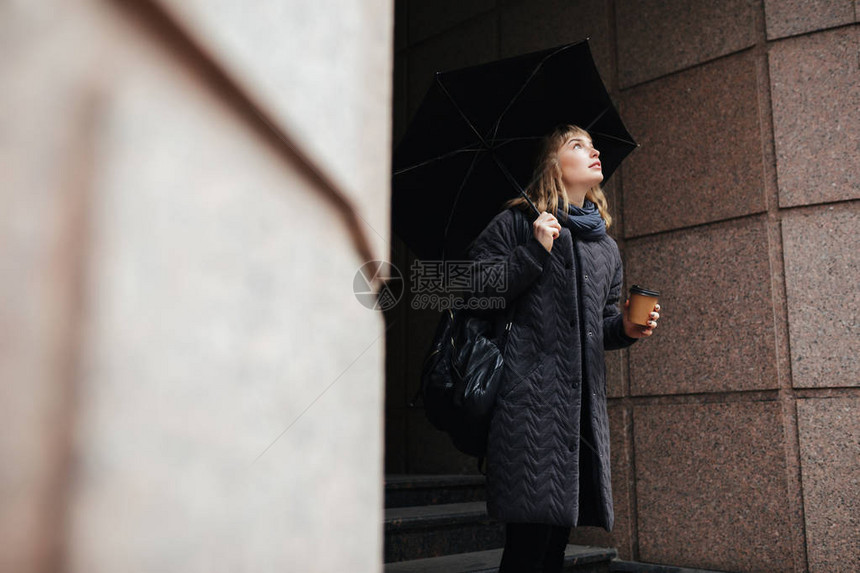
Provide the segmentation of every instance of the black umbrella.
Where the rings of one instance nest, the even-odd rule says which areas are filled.
[[[595,66],[587,41],[471,67],[437,74],[394,154],[392,188],[392,214],[394,230],[421,260],[464,258],[468,245],[498,212],[502,202],[522,192],[530,184],[541,139],[560,124],[575,124],[588,130],[599,150],[605,182],[623,160],[636,146],[614,107]]]

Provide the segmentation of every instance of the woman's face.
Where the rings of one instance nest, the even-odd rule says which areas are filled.
[[[559,150],[558,159],[562,174],[562,180],[566,188],[570,191],[583,187],[589,189],[601,183],[603,179],[601,164],[599,160],[599,151],[594,148],[591,139],[585,134],[575,134],[568,137]]]

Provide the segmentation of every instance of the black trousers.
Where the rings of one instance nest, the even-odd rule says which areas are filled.
[[[562,571],[565,549],[572,528],[545,524],[509,523],[506,526],[506,538],[499,573],[558,573]]]

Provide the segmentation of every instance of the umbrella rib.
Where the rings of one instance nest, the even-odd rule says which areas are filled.
[[[495,136],[497,135],[500,124],[504,116],[516,101],[521,94],[541,68],[547,59],[554,56],[562,51],[571,47],[570,45],[562,47],[543,58],[535,67],[530,75],[523,83],[519,90],[511,99],[496,121],[491,136],[495,143]]]
[[[465,185],[471,174],[479,157],[479,154],[475,154],[471,163],[470,164],[468,169],[462,180],[459,188],[452,204],[444,230],[442,250],[442,259],[445,259],[445,247],[447,240],[449,230],[456,208]]]
[[[507,144],[519,141],[536,140],[541,140],[544,136],[532,136],[516,137],[500,139],[492,140],[496,148],[503,146]]]
[[[480,148],[464,148],[449,152],[443,155],[426,160],[414,165],[397,170],[393,172],[393,177],[420,167],[452,157],[458,154],[472,152],[479,152],[483,150]]]
[[[536,216],[540,216],[540,212],[513,176],[494,153],[492,157],[503,174],[508,180],[526,200],[534,212]]]
[[[437,84],[450,101],[451,103],[459,114],[487,150],[489,146],[483,136],[478,131],[463,111],[442,82],[440,78],[440,74],[437,73],[435,79]]]
[[[611,104],[604,108],[589,124],[585,127],[586,131],[590,131],[594,124],[598,122],[610,109],[613,105]]]
[[[602,132],[589,132],[593,135],[599,135],[605,138],[614,140],[623,143],[634,146],[635,147],[639,145],[637,143]]]

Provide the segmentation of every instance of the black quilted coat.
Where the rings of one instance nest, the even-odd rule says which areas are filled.
[[[506,342],[502,380],[491,423],[487,455],[488,514],[503,522],[524,522],[572,526],[595,525],[611,530],[614,519],[610,477],[610,444],[606,402],[604,349],[624,348],[635,341],[624,334],[618,302],[622,285],[622,264],[616,243],[609,235],[594,241],[579,240],[564,223],[550,253],[533,236],[530,220],[515,207],[499,213],[472,244],[468,255],[475,261],[483,283],[493,284],[474,296],[503,296],[507,305],[514,305],[513,323]],[[505,312],[495,312],[496,328],[501,335]],[[502,272],[507,281],[496,281]]]

